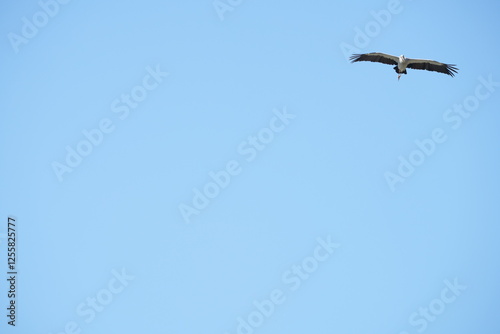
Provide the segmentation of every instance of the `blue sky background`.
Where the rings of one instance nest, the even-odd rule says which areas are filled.
[[[377,51],[456,64],[460,70],[455,78],[432,72],[411,70],[399,80],[390,66],[372,63],[349,64],[340,46],[355,43],[355,28],[364,29],[374,20],[372,11],[388,10],[388,1],[242,1],[220,19],[211,1],[145,1],[112,2],[74,1],[60,5],[57,13],[15,52],[8,33],[21,34],[24,16],[29,20],[42,9],[37,1],[3,4],[0,13],[2,72],[0,110],[1,163],[0,232],[5,234],[7,217],[14,214],[18,223],[18,316],[16,328],[6,325],[6,281],[0,284],[1,328],[6,333],[61,333],[73,321],[83,333],[237,333],[238,317],[246,318],[256,309],[252,302],[268,299],[273,288],[283,291],[285,299],[254,333],[499,333],[498,313],[500,296],[498,263],[500,223],[499,199],[500,86],[480,90],[490,95],[455,129],[442,118],[448,109],[474,95],[482,77],[500,82],[498,2],[400,1],[397,12],[358,51]],[[178,209],[181,204],[192,205],[194,188],[201,189],[211,181],[209,173],[220,171],[233,159],[239,163],[241,172],[187,224]],[[414,141],[429,138],[434,128],[441,128],[447,139],[392,192],[383,175],[387,172],[397,173],[400,155],[407,158],[417,147]],[[97,128],[102,119],[110,119],[114,128],[60,183],[51,164],[66,162],[66,145],[75,148],[84,138],[82,131]],[[342,245],[293,292],[281,276],[313,254],[319,239],[329,237]],[[148,69],[157,67],[170,74],[123,120],[110,108],[113,101],[142,83]],[[136,277],[90,322],[76,312],[77,306],[107,288],[115,269]],[[424,329],[409,322],[410,316],[440,296],[446,280],[455,280],[468,288]],[[249,163],[237,148],[269,125],[278,109],[296,116]],[[2,235],[0,267],[6,270],[6,235]]]

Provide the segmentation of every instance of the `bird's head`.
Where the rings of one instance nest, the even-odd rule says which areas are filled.
[[[400,58],[401,60],[405,60],[406,59],[404,55],[401,55]]]

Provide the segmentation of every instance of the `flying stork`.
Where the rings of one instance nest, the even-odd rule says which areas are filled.
[[[353,54],[350,58],[352,63],[360,61],[364,61],[377,62],[392,65],[396,65],[394,68],[398,75],[398,81],[402,74],[407,74],[406,68],[433,71],[447,74],[453,77],[458,70],[458,68],[454,65],[442,63],[433,60],[417,59],[413,59],[407,58],[403,55],[398,57],[382,53],[372,52],[374,53],[358,54]]]

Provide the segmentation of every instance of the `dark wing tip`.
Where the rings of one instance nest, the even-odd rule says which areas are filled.
[[[362,55],[363,54],[354,54],[349,57],[351,58],[349,58],[352,63],[360,60],[360,59]]]
[[[453,73],[458,73],[458,69],[457,65],[453,64],[452,65],[448,65],[448,70]]]
[[[453,77],[454,77],[457,72],[458,74],[458,69],[455,64],[446,64],[446,66],[448,73],[446,74],[448,74]]]

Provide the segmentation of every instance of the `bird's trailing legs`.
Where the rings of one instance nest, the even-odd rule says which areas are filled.
[[[401,74],[398,74],[398,82],[400,80]]]

